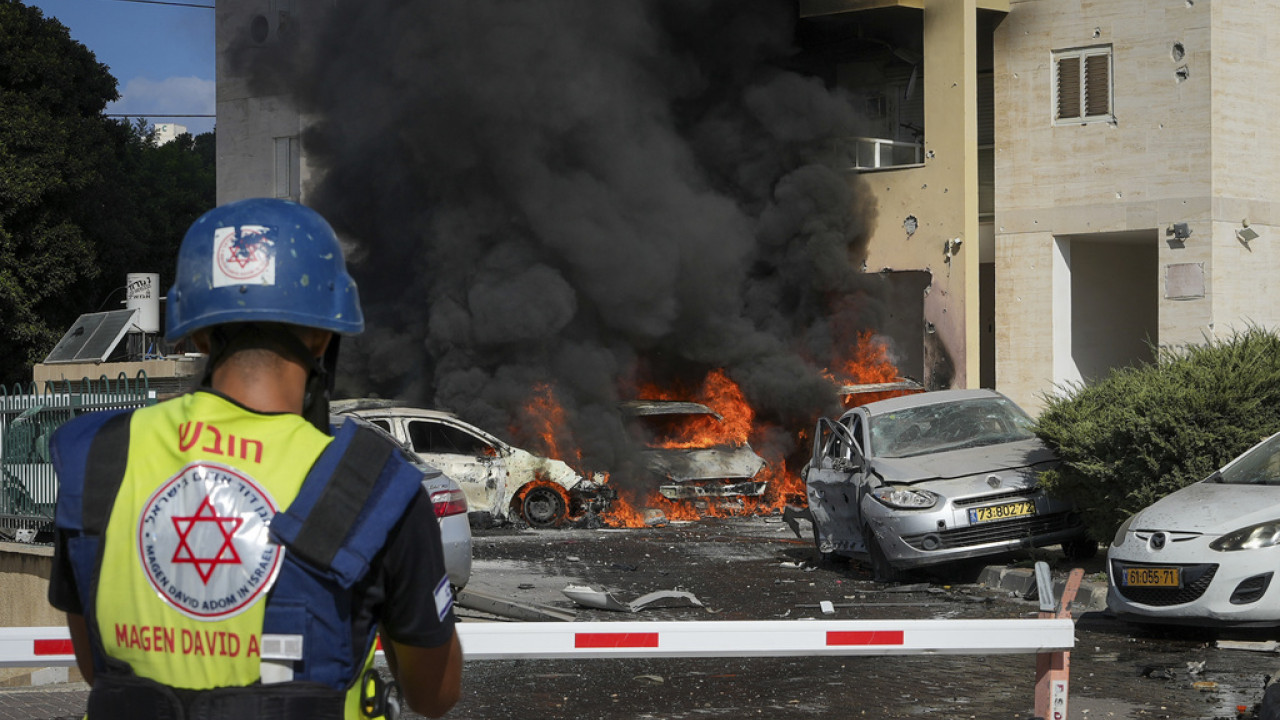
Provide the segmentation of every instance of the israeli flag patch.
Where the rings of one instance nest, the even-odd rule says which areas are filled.
[[[435,589],[433,596],[438,618],[443,623],[448,616],[454,602],[454,598],[448,576],[445,575]]]

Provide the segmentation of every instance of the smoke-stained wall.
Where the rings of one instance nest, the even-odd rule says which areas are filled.
[[[291,16],[290,32],[263,42],[228,42],[227,70],[264,96],[286,92],[304,119],[300,146],[312,175],[302,194],[347,239],[370,329],[345,345],[339,388],[345,396],[377,394],[445,408],[521,443],[520,412],[540,383],[552,385],[588,468],[607,468],[621,460],[624,432],[615,406],[645,381],[695,385],[709,369],[725,368],[764,420],[793,431],[838,408],[834,386],[819,372],[846,353],[851,328],[875,328],[882,312],[861,272],[874,210],[859,177],[846,172],[829,139],[860,134],[860,122],[847,99],[818,79],[786,70],[800,51],[792,44],[796,10],[787,0],[637,0],[629,2],[473,0],[421,3],[342,1]],[[280,3],[219,4],[219,31],[246,38],[257,17]]]

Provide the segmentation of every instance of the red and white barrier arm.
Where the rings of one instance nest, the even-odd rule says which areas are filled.
[[[607,658],[749,657],[953,654],[1031,654],[1068,650],[1074,646],[1074,623],[1070,618],[1053,619],[853,620],[589,622],[464,622],[457,625],[466,660]],[[0,667],[34,667],[74,665],[74,655],[66,627],[46,628],[0,628]]]

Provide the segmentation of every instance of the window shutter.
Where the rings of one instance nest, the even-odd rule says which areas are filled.
[[[1080,57],[1066,57],[1058,59],[1057,68],[1058,81],[1057,94],[1057,119],[1079,118],[1081,114],[1081,91]]]
[[[1085,57],[1085,116],[1089,117],[1098,116],[1110,115],[1109,98],[1109,56],[1104,54],[1098,54]]]

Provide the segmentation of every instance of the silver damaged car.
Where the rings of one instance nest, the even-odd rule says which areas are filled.
[[[1032,433],[1033,420],[1010,399],[992,390],[951,390],[919,393],[865,404],[845,412],[838,420],[820,419],[815,430],[813,455],[803,471],[816,545],[821,556],[868,557],[878,581],[898,580],[905,570],[1030,547],[1062,544],[1064,552],[1074,560],[1097,552],[1097,543],[1085,538],[1083,523],[1070,504],[1047,496],[1038,485],[1038,475],[1058,461],[1052,452]]]

